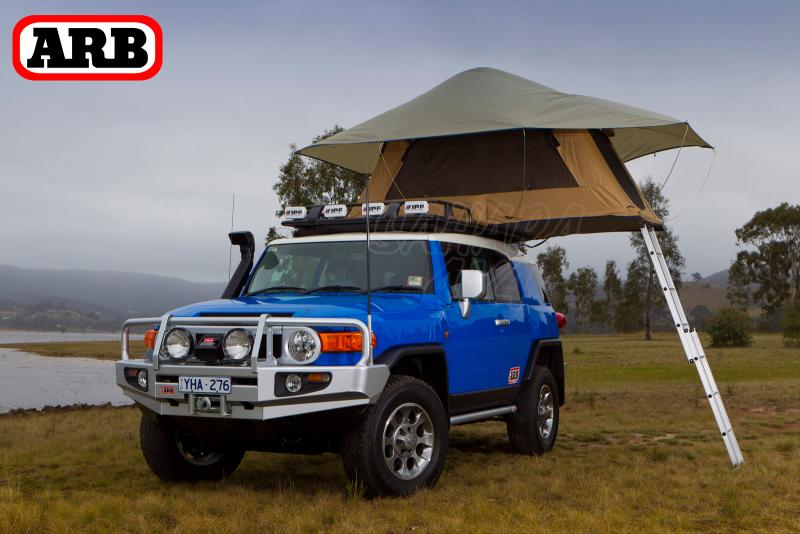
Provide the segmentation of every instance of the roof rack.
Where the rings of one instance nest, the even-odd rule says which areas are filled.
[[[371,202],[369,208],[369,222],[371,231],[426,232],[451,232],[482,236],[507,241],[518,241],[514,236],[485,225],[474,222],[471,210],[465,206],[441,200],[432,199],[428,200],[393,200],[382,202]],[[296,237],[347,232],[361,232],[365,229],[366,204],[355,203],[351,204],[316,205],[304,207],[286,207],[282,224],[296,229]]]

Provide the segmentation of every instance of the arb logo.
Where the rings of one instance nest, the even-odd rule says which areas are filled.
[[[140,15],[32,15],[22,19],[15,25],[13,33],[13,62],[15,70],[22,76],[30,80],[144,80],[152,77],[160,70],[162,63],[162,33],[159,24],[152,18]]]

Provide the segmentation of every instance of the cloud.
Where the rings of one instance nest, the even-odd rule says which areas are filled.
[[[154,79],[139,83],[34,83],[19,78],[10,67],[0,70],[2,128],[0,132],[0,262],[26,266],[110,269],[147,272],[215,282],[227,276],[231,194],[237,194],[236,227],[252,230],[259,240],[275,220],[277,205],[270,188],[292,141],[302,145],[331,124],[352,125],[411,98],[463,69],[481,65],[503,68],[561,90],[604,97],[690,120],[700,133],[718,147],[717,161],[706,188],[699,190],[711,156],[707,151],[685,150],[666,189],[676,213],[689,207],[675,222],[689,270],[709,273],[726,267],[735,253],[733,230],[757,210],[800,196],[794,132],[800,113],[791,103],[800,88],[797,69],[796,8],[790,5],[688,3],[643,10],[623,3],[600,8],[595,4],[466,3],[459,9],[435,3],[349,4],[347,9],[331,3],[168,3],[114,3],[114,11],[146,13],[161,22],[165,37],[165,66]],[[563,237],[573,268],[588,264],[600,268],[609,256],[621,260],[630,256],[626,235]],[[0,19],[7,32],[20,17],[36,12],[110,12],[108,3],[19,3],[6,6]],[[632,163],[633,175],[664,179],[675,155],[670,153]],[[0,57],[9,58],[8,40],[1,40]]]

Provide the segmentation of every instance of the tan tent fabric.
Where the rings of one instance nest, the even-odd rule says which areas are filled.
[[[410,143],[403,141],[386,144],[378,163],[375,168],[370,179],[370,195],[373,200],[377,198],[382,199],[386,198],[386,194],[392,184],[402,165],[402,159]],[[363,203],[365,198],[363,192],[358,202]]]
[[[382,144],[387,141],[408,140],[472,133],[530,128],[561,130],[588,129],[614,129],[612,144],[623,162],[645,155],[682,146],[712,147],[684,121],[619,103],[586,96],[566,94],[518,76],[492,68],[476,68],[456,75],[436,87],[406,103],[299,151],[303,155],[329,162],[365,174],[372,173],[378,161]]]
[[[637,229],[643,222],[657,226],[662,223],[648,205],[622,163],[617,160],[619,175],[614,172],[599,148],[596,140],[589,131],[568,131],[552,134],[555,138],[554,157],[563,162],[574,180],[574,186],[535,188],[530,184],[522,184],[522,150],[511,150],[520,154],[520,160],[510,165],[515,174],[508,189],[478,194],[458,194],[476,188],[487,190],[493,188],[481,182],[490,168],[499,164],[489,151],[480,160],[470,159],[472,173],[460,174],[465,170],[460,168],[453,174],[454,162],[463,159],[458,151],[433,152],[423,166],[418,166],[407,174],[403,162],[417,146],[405,141],[387,143],[370,183],[370,201],[438,199],[464,206],[470,210],[474,221],[485,225],[500,226],[511,233],[520,233],[532,238],[547,237],[556,232],[590,232]],[[468,147],[496,142],[483,140],[497,134],[476,134],[458,138],[452,145]],[[416,192],[433,188],[432,184],[437,179],[450,185],[449,194],[403,194],[404,190]],[[505,138],[518,139],[521,147],[538,136],[545,140],[550,134],[530,133],[525,137],[515,134]],[[529,229],[529,221],[547,221],[536,230]],[[441,206],[431,205],[431,214],[441,214]],[[541,162],[524,162],[529,171]],[[468,137],[475,138],[475,143],[465,143]],[[630,194],[623,188],[622,183],[627,183]],[[458,211],[457,218],[464,220],[463,213]],[[358,215],[354,209],[350,216]]]

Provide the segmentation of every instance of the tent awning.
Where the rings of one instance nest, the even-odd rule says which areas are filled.
[[[612,145],[623,163],[648,154],[684,146],[712,147],[684,121],[631,106],[588,96],[566,94],[518,76],[492,68],[476,68],[458,74],[410,101],[328,138],[298,150],[300,154],[331,163],[364,174],[371,174],[378,162],[382,144],[391,141],[411,140],[485,132],[521,129],[570,130],[613,130]]]
[[[371,176],[369,201],[438,199],[467,207],[478,223],[524,240],[568,234],[635,230],[644,225],[657,227],[663,224],[642,195],[623,162],[645,155],[682,146],[711,147],[685,122],[627,105],[591,97],[565,94],[523,78],[496,69],[480,68],[462,72],[414,99],[358,125],[297,151],[301,154]]]

